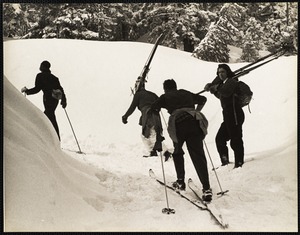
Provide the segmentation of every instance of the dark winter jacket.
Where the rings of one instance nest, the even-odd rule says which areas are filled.
[[[175,143],[177,142],[176,123],[186,120],[190,118],[194,118],[199,121],[199,125],[205,137],[207,133],[207,129],[208,123],[205,117],[200,111],[203,107],[206,102],[206,97],[194,94],[186,90],[181,89],[179,90],[172,90],[167,92],[160,97],[156,102],[152,104],[151,109],[158,111],[162,108],[166,108],[171,115],[169,119],[168,127],[168,131],[171,138]],[[196,111],[195,109],[195,105],[198,104]]]
[[[151,107],[153,109],[159,110],[160,108],[164,108],[168,110],[168,113],[172,114],[174,110],[182,108],[195,108],[195,104],[199,104],[199,110],[201,110],[200,106],[203,107],[206,102],[206,97],[195,94],[183,89],[178,89],[180,90],[175,90],[169,91],[162,95],[160,97]]]
[[[232,108],[235,101],[235,106],[238,106],[236,102],[237,100],[235,96],[236,93],[238,88],[238,81],[235,79],[229,78],[225,83],[223,82],[220,83],[215,94],[216,97],[220,99],[222,108],[224,109],[228,108]]]
[[[61,86],[58,78],[52,74],[51,73],[50,71],[45,71],[47,72],[42,72],[37,74],[35,82],[35,87],[26,91],[26,94],[31,95],[31,94],[35,94],[42,90],[43,92],[43,98],[44,102],[50,102],[54,99],[52,96],[52,90],[55,89],[60,89],[62,93],[62,99],[61,103],[66,103],[66,97],[63,89],[62,86]]]
[[[223,109],[223,115],[228,117],[234,117],[234,121],[237,125],[238,121],[237,114],[243,113],[242,107],[239,103],[238,95],[239,91],[239,82],[238,80],[233,78],[229,78],[224,84],[223,80],[218,86],[217,90],[214,94],[216,97],[220,99],[221,105]]]
[[[130,106],[124,116],[127,119],[135,110],[137,107],[141,112],[141,116],[139,120],[139,125],[143,126],[142,127],[142,133],[147,139],[150,135],[150,128],[154,127],[157,133],[161,133],[162,131],[162,127],[160,117],[158,112],[152,112],[150,109],[151,104],[156,100],[158,99],[158,96],[154,93],[147,90],[143,88],[140,89],[140,90],[135,93],[134,97]]]
[[[142,110],[146,107],[150,107],[152,103],[156,100],[157,100],[158,96],[154,93],[146,90],[146,89],[143,88],[136,92],[134,96],[131,104],[124,116],[127,118],[134,112],[137,107],[142,113]],[[139,124],[142,125],[142,116],[141,116]]]

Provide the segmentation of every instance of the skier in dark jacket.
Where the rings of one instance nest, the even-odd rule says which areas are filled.
[[[217,148],[219,154],[221,159],[222,165],[227,165],[229,162],[229,158],[227,145],[227,141],[231,140],[230,141],[230,145],[234,152],[235,164],[235,168],[240,167],[244,164],[244,149],[242,125],[243,125],[245,118],[244,113],[238,99],[237,100],[239,90],[238,89],[238,80],[233,76],[235,75],[227,64],[219,64],[217,71],[217,76],[212,83],[207,84],[204,89],[210,92],[220,99],[221,104],[223,111],[223,122],[220,127],[217,134],[215,139]]]
[[[126,113],[122,117],[122,121],[125,125],[128,122],[127,119],[135,110],[137,107],[141,112],[141,116],[138,124],[142,126],[142,139],[149,152],[149,156],[145,155],[144,157],[158,156],[157,151],[161,152],[164,148],[164,156],[167,161],[171,154],[166,147],[162,142],[165,138],[161,135],[163,130],[159,113],[150,111],[150,105],[159,97],[154,93],[145,89],[145,85],[143,83],[140,89],[136,92],[134,96],[131,104]]]
[[[59,139],[60,140],[59,128],[56,120],[55,111],[59,102],[59,99],[61,99],[61,104],[63,108],[66,108],[67,104],[65,95],[64,90],[60,84],[59,79],[51,73],[50,68],[51,64],[47,61],[43,61],[40,66],[41,73],[37,74],[35,82],[35,87],[28,89],[25,87],[20,90],[28,95],[36,94],[42,90],[43,92],[43,102],[45,109],[44,113],[48,117],[56,131]]]
[[[165,94],[161,95],[157,101],[152,104],[151,109],[158,112],[161,108],[165,108],[170,114],[168,127],[168,131],[174,145],[173,159],[178,180],[173,183],[173,187],[184,191],[186,187],[185,182],[184,157],[183,159],[184,152],[182,147],[185,142],[196,171],[203,188],[203,199],[209,202],[212,198],[212,191],[210,187],[207,165],[207,161],[205,155],[203,147],[203,141],[207,132],[208,123],[204,115],[200,112],[206,102],[206,97],[194,94],[186,90],[181,89],[177,90],[177,84],[173,79],[165,80],[163,85]],[[197,108],[195,110],[195,104],[198,104]]]

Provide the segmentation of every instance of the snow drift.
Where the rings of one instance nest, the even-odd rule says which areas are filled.
[[[119,199],[107,193],[106,189],[99,184],[100,179],[95,176],[101,176],[102,172],[82,164],[63,153],[60,148],[59,142],[51,124],[44,115],[18,92],[5,78],[4,83],[5,92],[4,97],[5,102],[4,107],[5,116],[4,123],[4,136],[5,174],[5,202],[6,208],[5,212],[6,224],[7,230],[24,231],[31,231],[60,230],[72,230],[81,229],[80,223],[85,221],[86,227],[98,215],[97,211],[102,211],[107,203],[118,203]],[[75,216],[64,216],[65,211]]]
[[[146,159],[141,157],[144,150],[140,137],[141,128],[137,124],[140,113],[137,111],[130,117],[127,125],[122,124],[121,118],[131,103],[130,89],[145,63],[152,46],[144,43],[120,42],[99,42],[72,40],[29,40],[9,41],[4,43],[4,87],[4,160],[5,192],[5,231],[222,231],[207,212],[199,210],[173,193],[169,192],[170,207],[176,210],[175,215],[166,216],[160,212],[166,205],[163,188],[148,177],[148,169],[152,168],[161,178],[161,164],[159,158]],[[246,120],[244,126],[245,157],[248,162],[240,169],[232,170],[232,164],[217,170],[223,189],[229,189],[229,194],[219,198],[215,194],[220,191],[214,173],[210,170],[210,179],[214,194],[214,202],[230,225],[228,231],[298,231],[297,187],[297,57],[282,57],[242,78],[250,86],[254,93],[254,99],[251,103],[251,115],[245,107]],[[201,91],[206,83],[214,78],[217,64],[201,61],[190,56],[190,54],[159,46],[151,67],[146,87],[159,95],[163,93],[162,82],[168,78],[175,78],[179,88],[189,89],[194,92]],[[68,122],[62,109],[58,107],[56,114],[60,129],[62,142],[58,141],[51,124],[43,113],[42,94],[24,97],[20,92],[22,86],[32,87],[40,62],[46,59],[52,63],[51,71],[58,77],[66,92],[68,103],[67,109],[84,155],[75,153],[78,149]],[[203,110],[209,121],[209,133],[205,140],[209,149],[214,165],[220,165],[214,142],[214,137],[222,119],[219,101],[210,94],[204,93],[209,100]],[[164,164],[167,180],[171,181],[175,179],[174,167],[171,159]],[[186,178],[191,177],[199,184],[188,154],[186,154]],[[165,129],[166,145],[171,148],[171,143]],[[244,64],[230,64],[234,71]],[[163,115],[167,120],[168,115],[163,111]]]

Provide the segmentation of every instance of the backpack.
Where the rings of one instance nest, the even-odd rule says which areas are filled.
[[[250,88],[247,84],[241,81],[239,81],[238,84],[238,90],[237,94],[239,103],[241,106],[242,107],[249,105],[249,104],[252,99],[253,93]]]

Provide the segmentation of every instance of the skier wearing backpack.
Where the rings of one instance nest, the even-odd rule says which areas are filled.
[[[174,163],[177,176],[177,180],[171,185],[175,188],[181,190],[185,190],[186,186],[185,181],[184,157],[183,145],[186,141],[187,148],[202,186],[203,195],[202,198],[206,201],[211,201],[212,197],[212,192],[210,185],[206,158],[203,147],[203,140],[207,133],[208,122],[204,115],[200,112],[206,102],[206,97],[198,95],[182,89],[177,90],[177,84],[172,78],[164,81],[163,86],[165,93],[158,98],[151,106],[151,110],[159,112],[161,108],[165,108],[170,115],[168,125],[168,132],[173,142],[174,147],[173,158]],[[198,105],[196,109],[195,108],[196,103]]]
[[[155,113],[150,110],[150,105],[159,97],[154,93],[145,89],[145,84],[141,84],[140,88],[135,94],[133,98],[132,102],[130,106],[126,112],[122,117],[122,123],[127,124],[127,120],[130,115],[135,111],[136,107],[141,111],[141,116],[138,124],[142,126],[142,139],[149,153],[148,155],[144,155],[144,157],[149,157],[158,156],[157,151],[161,152],[164,149],[165,162],[171,157],[171,153],[167,150],[166,146],[161,143],[165,139],[162,135],[162,130],[163,130],[159,113]]]
[[[29,89],[25,87],[21,88],[21,92],[30,95],[35,94],[42,90],[43,92],[43,102],[45,109],[44,113],[48,117],[57,133],[59,140],[60,140],[59,128],[56,120],[55,111],[61,98],[61,104],[64,109],[67,105],[66,98],[64,90],[60,84],[59,79],[51,73],[50,69],[51,65],[48,61],[43,61],[40,66],[41,73],[37,74],[35,82],[35,87]]]
[[[245,83],[239,82],[237,78],[234,78],[235,75],[227,64],[219,64],[217,71],[217,76],[212,83],[206,84],[204,90],[209,91],[213,94],[220,99],[221,104],[223,111],[223,121],[219,129],[215,139],[218,152],[221,159],[222,166],[229,164],[229,159],[227,143],[230,139],[230,145],[234,152],[235,164],[235,168],[241,167],[244,163],[244,152],[243,133],[242,126],[244,122],[245,116],[242,107],[250,102],[251,97],[252,93],[249,88],[251,95],[247,96],[243,95],[244,87],[248,87]]]

